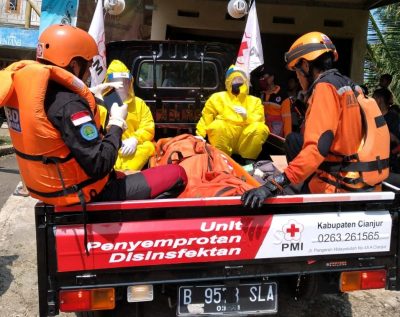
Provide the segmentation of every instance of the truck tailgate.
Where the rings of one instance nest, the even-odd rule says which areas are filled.
[[[239,197],[195,199],[172,199],[166,200],[99,203],[88,205],[89,219],[97,213],[96,221],[86,225],[88,255],[85,250],[84,239],[85,231],[84,224],[67,222],[56,225],[54,231],[57,254],[57,272],[63,272],[144,266],[167,265],[190,263],[219,262],[301,257],[314,258],[329,255],[387,253],[391,250],[392,218],[390,212],[378,203],[395,198],[392,192],[347,194],[282,196],[271,199],[261,210],[251,210],[242,208]],[[79,206],[56,208],[56,214],[71,215],[80,210]],[[115,213],[114,221],[104,221],[107,213]],[[366,208],[365,201],[375,202]]]

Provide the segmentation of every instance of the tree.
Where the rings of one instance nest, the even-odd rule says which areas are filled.
[[[371,91],[378,86],[379,77],[381,74],[388,73],[394,76],[390,87],[394,95],[395,100],[400,100],[400,26],[400,4],[397,3],[379,8],[370,13],[368,36],[367,53],[365,63],[365,82]]]

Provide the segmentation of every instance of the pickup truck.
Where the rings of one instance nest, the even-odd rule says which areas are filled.
[[[38,271],[39,306],[40,317],[57,315],[61,312],[76,312],[80,317],[120,316],[222,316],[279,314],[282,295],[290,295],[301,300],[309,300],[320,294],[335,293],[378,288],[400,290],[400,259],[399,189],[386,183],[382,192],[337,194],[280,196],[268,199],[260,210],[245,208],[238,197],[227,197],[171,199],[90,203],[83,213],[80,205],[64,207],[39,204],[35,206]],[[233,50],[217,43],[128,41],[110,43],[107,47],[108,60],[119,59],[129,67],[135,79],[135,93],[150,105],[156,124],[156,138],[187,132],[193,133],[205,101],[211,93],[224,89],[224,72],[234,59]],[[269,143],[279,150],[279,139],[275,138]]]

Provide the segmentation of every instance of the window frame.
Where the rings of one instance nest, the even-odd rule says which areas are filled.
[[[8,13],[13,14],[19,14],[21,9],[21,2],[23,1],[19,0],[15,0],[16,4],[16,6],[15,10],[10,9],[11,1],[13,0],[7,0],[6,5],[6,10],[4,10]]]
[[[207,90],[216,90],[219,86],[218,70],[216,64],[210,60],[205,60],[203,64],[209,64],[214,69],[214,73],[215,85],[213,86],[206,86],[200,87],[200,85],[196,86],[186,86],[184,87],[180,86],[178,87],[157,85],[157,89],[161,89],[166,90],[170,89],[183,90],[192,90],[201,88]],[[162,65],[162,64],[181,63],[194,63],[201,64],[201,61],[195,60],[176,60],[160,59],[156,61],[156,68],[157,64]],[[141,73],[142,68],[144,64],[150,64],[153,68],[154,64],[153,60],[148,59],[144,60],[139,63],[137,75],[139,77]],[[141,89],[152,89],[154,86],[141,86],[139,81],[137,77],[137,86]],[[154,78],[153,81],[154,83]]]

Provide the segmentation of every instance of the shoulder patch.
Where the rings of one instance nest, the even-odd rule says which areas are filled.
[[[20,120],[19,109],[5,106],[4,109],[5,109],[5,113],[7,120],[7,121],[9,128],[17,132],[22,132],[21,124]]]
[[[99,136],[98,131],[96,127],[93,123],[86,123],[81,126],[80,131],[81,136],[86,140],[89,141],[96,139]]]
[[[70,116],[71,120],[74,126],[78,126],[88,122],[92,121],[89,111],[84,110],[75,113]]]

